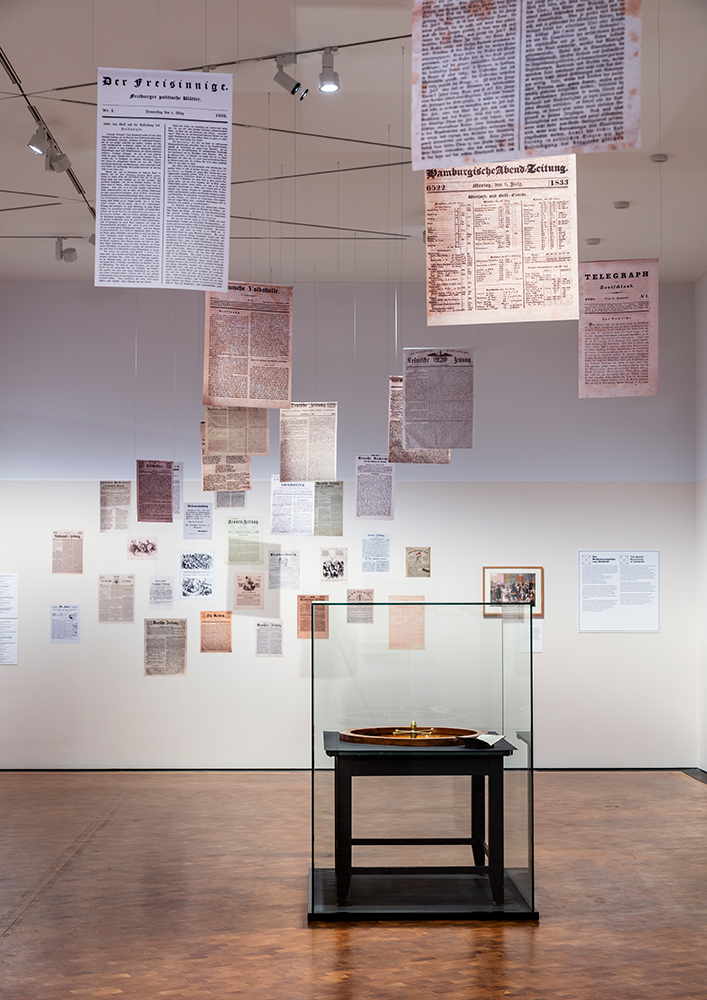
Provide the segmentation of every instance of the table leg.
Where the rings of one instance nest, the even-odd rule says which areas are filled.
[[[471,834],[473,858],[475,866],[483,866],[486,862],[483,844],[486,839],[485,775],[472,775],[471,780]]]
[[[352,831],[351,808],[352,803],[351,790],[351,772],[345,760],[337,759],[335,766],[335,858],[336,896],[337,906],[345,906],[350,888],[352,861],[351,837]]]
[[[504,838],[503,759],[499,757],[489,761],[488,819],[489,879],[494,905],[502,906],[504,902]]]

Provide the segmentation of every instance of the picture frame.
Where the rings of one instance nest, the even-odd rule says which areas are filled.
[[[483,611],[484,617],[498,617],[503,613],[503,608],[529,602],[528,593],[534,598],[533,619],[544,619],[544,569],[540,566],[523,567],[519,566],[492,567],[483,566],[483,600],[485,604]],[[489,607],[488,604],[498,604],[497,608]]]

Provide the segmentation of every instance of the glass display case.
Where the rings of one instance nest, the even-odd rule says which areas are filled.
[[[533,872],[532,639],[531,606],[423,602],[416,598],[382,603],[314,602],[312,608],[311,677],[312,715],[312,851],[308,920],[423,919],[536,919]]]

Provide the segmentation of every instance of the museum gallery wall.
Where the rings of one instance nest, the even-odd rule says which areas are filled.
[[[0,320],[9,345],[1,374],[3,406],[0,572],[19,574],[19,664],[0,668],[0,762],[7,767],[307,767],[310,642],[297,638],[296,594],[325,594],[343,601],[349,588],[372,588],[376,599],[423,592],[426,600],[481,600],[483,566],[543,566],[545,577],[544,649],[534,657],[537,766],[688,766],[698,761],[695,634],[695,513],[694,288],[690,285],[661,286],[661,395],[639,399],[577,399],[576,326],[570,322],[456,327],[455,345],[475,351],[476,382],[474,450],[453,451],[450,464],[396,465],[394,520],[380,521],[355,518],[354,456],[387,451],[388,374],[401,374],[404,347],[447,347],[448,330],[427,328],[423,284],[296,284],[293,293],[293,399],[339,401],[338,478],[344,481],[344,523],[342,536],[270,536],[270,476],[278,472],[278,411],[270,419],[270,456],[252,456],[253,487],[245,511],[216,509],[214,494],[202,493],[199,462],[204,298],[199,292],[94,288],[86,283],[2,283]],[[661,553],[660,633],[580,634],[577,630],[577,554],[580,549],[659,549]],[[214,554],[214,599],[206,602],[175,601],[171,613],[187,625],[186,674],[145,677],[143,647],[150,577],[179,577],[179,556],[185,547]],[[183,502],[214,502],[212,539],[185,542],[183,516],[172,523],[138,524],[135,515],[135,457],[184,462]],[[263,608],[234,608],[235,573],[267,573],[267,565],[228,565],[226,520],[239,513],[261,519],[261,548],[300,551],[300,589],[264,589]],[[99,575],[134,575],[134,624],[99,622]],[[133,481],[128,530],[99,532],[99,481]],[[83,573],[52,573],[52,532],[83,531]],[[201,643],[201,611],[232,611],[232,653],[211,651]],[[58,604],[81,606],[80,643],[50,643],[50,607]],[[390,573],[362,573],[361,540],[370,531],[391,534]],[[282,621],[282,656],[256,656],[256,621]],[[321,549],[347,549],[347,580],[322,582]],[[405,552],[410,545],[431,549],[431,572],[427,579],[406,577]],[[127,539],[155,537],[157,558],[128,559]],[[698,286],[698,348],[707,338],[707,317]],[[392,298],[399,303],[399,329],[392,328]],[[656,740],[657,724],[672,738]]]

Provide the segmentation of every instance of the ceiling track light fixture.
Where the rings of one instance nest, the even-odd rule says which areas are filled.
[[[57,238],[55,245],[55,259],[58,261],[63,261],[67,263],[71,263],[76,261],[78,256],[76,249],[73,247],[68,247],[64,248],[63,244],[64,238]]]
[[[36,130],[32,137],[28,143],[28,147],[36,154],[45,156],[50,146],[50,142],[46,130],[42,124],[38,122]]]
[[[598,245],[601,243],[601,239],[597,237],[590,237],[585,240],[586,244],[589,245]]]
[[[627,201],[617,201],[613,203],[613,207],[620,210],[629,208],[631,202]]]
[[[292,96],[299,95],[300,102],[308,95],[308,88],[302,88],[302,84],[285,72],[284,67],[296,64],[296,54],[284,54],[276,56],[277,71],[273,79],[279,85],[288,91]]]
[[[71,167],[71,162],[67,154],[61,152],[55,142],[51,141],[45,155],[45,170],[52,170],[56,172],[63,172],[67,170]]]
[[[322,92],[328,93],[340,90],[339,76],[334,69],[334,55],[335,47],[324,48],[322,55],[322,71],[319,75],[318,89]]]

